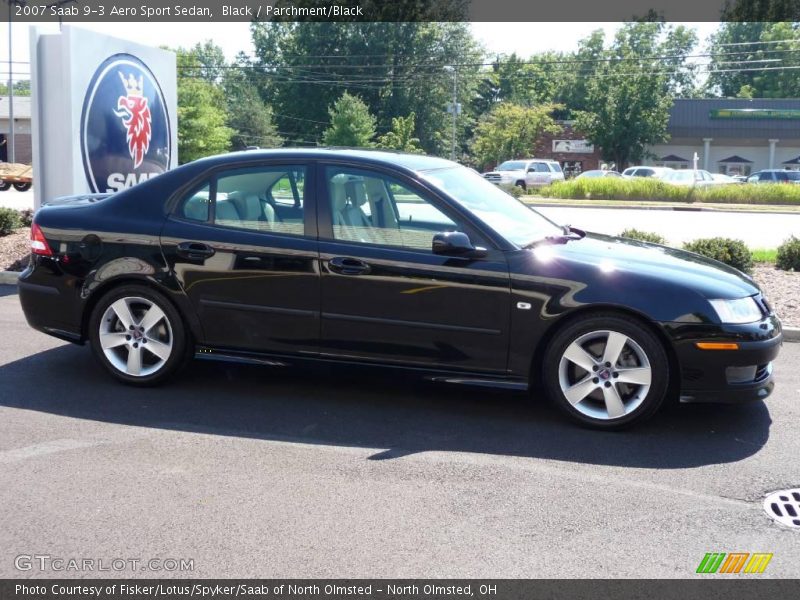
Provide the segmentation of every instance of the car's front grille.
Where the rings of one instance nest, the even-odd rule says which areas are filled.
[[[770,373],[770,363],[765,363],[767,364],[758,365],[754,379],[754,382],[759,382],[767,379]]]
[[[492,174],[486,174],[488,175],[484,175],[484,178],[493,183],[498,183],[502,180],[500,175]]]

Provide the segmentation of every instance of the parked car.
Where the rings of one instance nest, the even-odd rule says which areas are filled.
[[[696,170],[686,169],[684,170],[674,170],[664,176],[662,180],[666,183],[682,186],[686,186],[705,187],[717,184],[710,173],[707,171],[699,169]]]
[[[575,178],[577,179],[598,178],[622,178],[619,172],[608,170],[589,170],[583,172]]]
[[[785,183],[800,184],[800,171],[783,170],[773,169],[768,169],[755,172],[747,178],[747,183]]]
[[[626,169],[622,172],[622,176],[626,178],[641,177],[648,177],[662,179],[669,173],[673,171],[673,169],[666,167],[642,166],[634,166]]]
[[[54,201],[37,211],[31,229],[31,263],[19,278],[19,298],[30,326],[79,345],[89,341],[96,359],[116,380],[139,387],[164,382],[191,357],[271,365],[322,363],[388,366],[386,386],[405,371],[446,383],[543,390],[572,420],[599,428],[617,428],[644,421],[678,393],[683,401],[739,402],[766,398],[773,390],[772,365],[782,343],[781,323],[751,278],[721,263],[682,250],[597,234],[555,224],[465,167],[440,158],[361,150],[285,149],[231,153],[192,162],[113,195],[83,195]]]
[[[738,184],[743,183],[743,182],[734,177],[725,174],[717,173],[712,173],[711,176],[714,182],[714,183],[723,185]]]
[[[501,164],[493,171],[482,174],[484,178],[494,184],[509,187],[518,186],[524,189],[545,186],[557,181],[565,181],[565,176],[558,161],[543,159],[509,160]]]

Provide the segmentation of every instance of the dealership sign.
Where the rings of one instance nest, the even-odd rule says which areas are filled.
[[[33,151],[34,203],[36,207],[57,197],[80,194],[114,192],[129,188],[177,166],[177,80],[176,57],[174,52],[112,37],[102,33],[65,25],[58,32],[31,26],[31,134]]]
[[[800,110],[794,109],[761,109],[756,108],[752,109],[713,109],[708,112],[711,119],[762,119],[793,120],[800,119]]]
[[[558,153],[573,153],[592,154],[594,151],[594,145],[583,139],[575,139],[571,140],[552,140],[552,151]]]
[[[111,192],[126,188],[167,170],[170,164],[171,148],[170,122],[163,94],[157,80],[144,62],[131,54],[117,54],[106,59],[97,69],[86,92],[82,113],[80,136],[82,158],[87,182],[93,192]]]

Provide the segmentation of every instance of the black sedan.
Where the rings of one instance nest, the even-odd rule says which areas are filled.
[[[196,161],[113,195],[78,196],[56,200],[37,212],[32,229],[32,261],[18,282],[22,305],[30,326],[73,343],[89,341],[98,360],[117,380],[134,385],[155,384],[174,374],[189,356],[276,365],[313,361],[389,366],[388,381],[403,370],[442,382],[543,390],[566,414],[584,425],[618,429],[653,415],[665,400],[732,402],[767,398],[773,387],[771,366],[782,340],[781,324],[752,279],[734,269],[697,255],[652,244],[587,233],[553,223],[466,168],[439,158],[381,152],[319,149],[238,152]]]

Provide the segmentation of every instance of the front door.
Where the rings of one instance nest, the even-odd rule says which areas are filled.
[[[207,345],[262,352],[316,354],[319,333],[320,289],[315,213],[312,194],[312,174],[308,164],[266,164],[231,167],[197,183],[181,200],[166,222],[161,239],[164,255],[199,316]]]
[[[490,248],[486,257],[477,259],[437,255],[432,252],[432,239],[436,232],[461,230],[469,235],[475,245],[488,245],[436,197],[406,178],[348,166],[321,165],[319,191],[321,298],[321,334],[320,349],[323,355],[436,368],[504,372],[507,365],[510,290],[507,264],[501,251]]]

